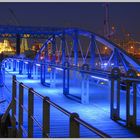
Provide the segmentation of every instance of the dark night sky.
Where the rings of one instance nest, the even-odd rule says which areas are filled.
[[[10,13],[8,9],[10,8],[14,11],[16,15],[18,20],[20,21],[20,25],[33,26],[53,26],[64,27],[62,26],[69,27],[78,27],[82,28],[87,29],[94,32],[99,32],[103,31],[103,25],[105,14],[105,8],[103,7],[103,3],[0,3],[0,24],[4,25],[7,24],[14,24],[13,18]],[[109,3],[110,17],[110,23],[113,24],[119,29],[123,26],[127,31],[131,33],[133,37],[139,41],[140,41],[140,3]]]

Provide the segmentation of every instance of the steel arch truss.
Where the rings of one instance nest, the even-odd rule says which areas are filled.
[[[80,29],[73,28],[69,28],[69,29],[62,30],[59,34],[54,32],[46,41],[36,56],[36,61],[39,61],[55,63],[64,64],[64,62],[69,62],[71,66],[72,65],[77,66],[81,66],[84,64],[89,64],[90,68],[95,69],[111,70],[114,67],[119,67],[122,71],[126,71],[130,68],[133,68],[138,71],[140,70],[140,63],[117,45],[103,37],[94,33]]]

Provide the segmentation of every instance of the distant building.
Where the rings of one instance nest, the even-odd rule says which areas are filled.
[[[29,50],[28,45],[28,43],[27,38],[22,38],[20,48],[20,52],[21,54],[28,50]]]
[[[0,53],[4,52],[2,53],[6,54],[15,54],[15,50],[11,45],[9,40],[6,39],[5,38],[3,42],[0,42]]]

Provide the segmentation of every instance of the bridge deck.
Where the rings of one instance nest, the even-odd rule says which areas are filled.
[[[49,88],[42,85],[41,85],[39,80],[27,79],[25,75],[19,75],[15,72],[10,72],[13,74],[17,74],[17,79],[30,87],[33,87],[35,91],[36,91],[45,96],[49,96],[52,101],[53,101],[62,107],[71,112],[77,112],[81,118],[95,127],[96,127],[108,134],[112,137],[116,138],[120,137],[121,138],[131,138],[140,137],[140,134],[135,134],[132,130],[128,129],[122,125],[119,124],[110,119],[110,105],[109,100],[110,102],[109,88],[105,86],[101,85],[97,85],[93,83],[90,83],[90,104],[86,105],[80,103],[68,98],[62,94],[62,79],[58,76],[57,80],[56,81],[56,87],[54,88]],[[68,126],[69,122],[69,118],[59,111],[58,111],[52,107],[51,108],[51,134],[49,134],[53,137],[68,137],[69,133],[68,130],[69,130]],[[42,116],[40,116],[40,115],[42,111],[42,103],[40,99],[36,97],[35,98],[35,116],[41,123],[42,121]],[[81,92],[78,81],[71,81],[71,85],[70,92],[71,93],[78,96]],[[81,129],[80,131],[81,133],[81,137],[99,137],[95,134],[94,134],[88,130],[81,126],[80,125]],[[121,116],[124,120],[125,118],[125,93],[122,92],[121,97]],[[11,91],[11,76],[7,73],[5,80],[7,86]],[[5,90],[0,92],[4,94],[5,98],[10,98],[11,94],[6,88],[1,88],[1,90]],[[34,137],[41,137],[41,132],[39,128],[35,125],[35,132]],[[28,113],[24,112],[24,124],[24,125],[27,130],[27,114]],[[27,90],[24,96],[24,103],[27,108],[27,102]],[[140,124],[140,110],[138,110],[138,112],[137,117],[138,115],[137,123]],[[138,97],[138,106],[140,105],[140,101]]]

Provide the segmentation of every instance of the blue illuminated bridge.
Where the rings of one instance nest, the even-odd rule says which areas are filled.
[[[140,138],[140,84],[139,72],[140,70],[140,62],[127,53],[119,46],[101,36],[86,30],[75,28],[62,28],[40,27],[27,27],[5,26],[0,26],[0,37],[15,38],[16,40],[16,54],[14,57],[6,58],[1,62],[0,85],[0,102],[1,126],[6,129],[0,132],[1,137],[31,137],[72,138],[84,137],[93,138],[103,137],[124,138]],[[46,40],[36,55],[34,59],[20,57],[20,40],[26,36],[32,38],[44,38]]]

